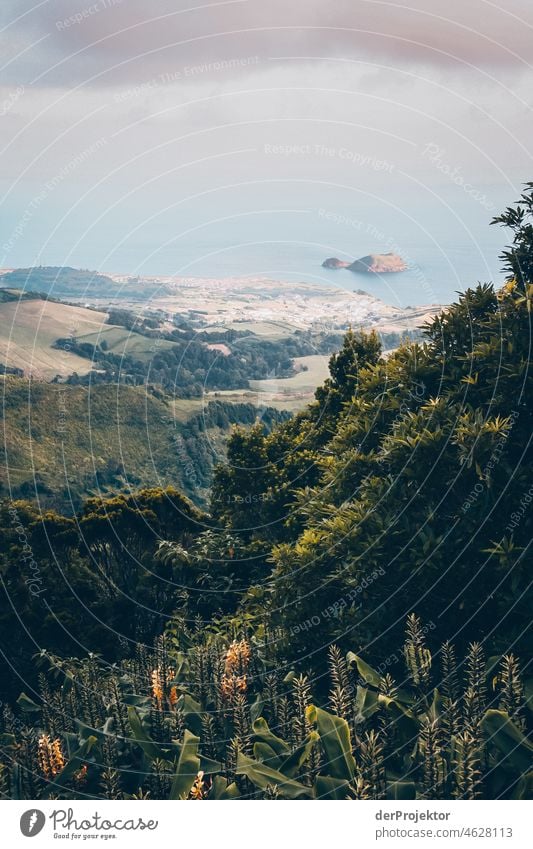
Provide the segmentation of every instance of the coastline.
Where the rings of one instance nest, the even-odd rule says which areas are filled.
[[[118,290],[116,298],[87,298],[92,305],[100,308],[108,304],[137,307],[142,303],[144,311],[161,310],[171,315],[201,315],[204,329],[225,327],[237,329],[239,325],[273,323],[294,330],[343,330],[350,326],[399,333],[415,329],[445,307],[439,303],[421,304],[404,308],[388,304],[380,298],[362,289],[349,290],[327,283],[280,281],[261,276],[239,277],[190,277],[156,276],[133,278],[126,275],[107,272],[107,276],[117,284]],[[145,301],[128,297],[128,283],[146,283],[147,288],[153,287],[153,294]]]

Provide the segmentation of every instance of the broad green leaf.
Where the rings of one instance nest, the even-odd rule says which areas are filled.
[[[387,799],[400,800],[416,799],[416,787],[415,783],[410,781],[396,780],[387,783],[386,796]]]
[[[17,704],[22,711],[32,713],[39,712],[41,708],[23,691],[17,699]]]
[[[177,704],[177,708],[182,710],[184,717],[186,726],[190,728],[196,736],[201,736],[203,729],[202,713],[203,714],[201,705],[197,702],[188,694],[182,694],[178,700]]]
[[[98,741],[104,740],[111,735],[114,735],[113,727],[114,725],[114,721],[113,717],[108,717],[102,728],[95,728],[90,726],[78,719],[74,719],[74,725],[78,728],[80,744],[86,739],[91,736],[96,737]]]
[[[229,783],[221,776],[217,775],[213,779],[212,787],[208,797],[211,800],[227,800],[239,798],[240,794],[237,785],[234,783]]]
[[[318,775],[316,778],[314,786],[314,798],[318,800],[346,800],[348,793],[348,782],[341,779]]]
[[[486,712],[481,723],[483,730],[487,736],[489,744],[495,746],[503,756],[504,761],[523,774],[531,769],[533,764],[533,746],[511,720],[505,712],[491,709]]]
[[[199,755],[200,759],[200,769],[205,775],[210,775],[221,772],[223,768],[222,764],[218,761],[216,761],[200,753]]]
[[[364,719],[368,719],[379,709],[378,700],[378,694],[373,690],[371,690],[358,686],[355,701],[357,713]]]
[[[251,722],[254,723],[261,715],[265,707],[264,700],[258,695],[254,701],[250,706],[250,714]]]
[[[433,720],[439,719],[442,715],[445,708],[445,703],[443,698],[436,687],[433,692],[433,699],[429,711],[430,718]]]
[[[379,688],[382,680],[380,675],[361,658],[352,652],[348,652],[346,658],[348,665],[355,664],[359,674],[364,681],[374,687]]]
[[[271,732],[267,723],[264,718],[260,717],[252,725],[254,737],[258,742],[267,744],[278,756],[288,756],[290,753],[290,747],[283,739],[275,735]]]
[[[284,761],[280,765],[279,770],[285,775],[292,777],[299,771],[309,758],[314,747],[320,739],[319,733],[311,731],[305,741]]]
[[[279,769],[282,760],[268,744],[260,742],[256,742],[253,746],[254,757],[259,761],[275,769]]]
[[[162,757],[161,749],[157,745],[151,738],[144,728],[139,714],[135,707],[129,705],[128,710],[128,717],[130,726],[134,740],[141,748],[145,754],[151,761]]]
[[[309,706],[307,713],[310,722],[316,724],[319,736],[327,758],[327,769],[332,777],[352,782],[355,772],[355,762],[352,754],[349,728],[347,722],[343,719],[314,706]]]
[[[378,703],[384,707],[392,716],[397,727],[404,736],[409,739],[417,736],[419,728],[418,721],[412,711],[396,699],[392,699],[382,694],[378,694]]]
[[[311,788],[285,776],[280,772],[266,765],[251,759],[239,752],[237,759],[236,775],[245,775],[254,785],[263,790],[270,786],[276,786],[281,796],[288,799],[294,799],[311,796]]]
[[[198,747],[201,740],[186,729],[184,735],[181,751],[170,792],[169,799],[173,800],[182,799],[186,799],[198,774],[200,767],[200,759],[198,755]]]

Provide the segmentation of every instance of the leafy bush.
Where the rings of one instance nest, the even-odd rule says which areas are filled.
[[[480,644],[472,644],[464,661],[457,665],[453,645],[443,645],[435,659],[426,647],[419,619],[410,615],[404,647],[406,679],[398,684],[388,675],[382,676],[351,651],[345,658],[336,646],[330,647],[330,703],[320,706],[314,702],[308,677],[291,672],[283,678],[267,661],[267,645],[256,645],[243,635],[229,643],[216,634],[188,633],[195,645],[186,653],[178,650],[172,626],[151,652],[139,645],[135,657],[116,668],[103,666],[95,656],[85,661],[61,661],[42,653],[39,661],[49,670],[41,675],[39,702],[21,694],[16,711],[3,710],[2,792],[8,798],[107,798],[222,799],[251,798],[320,799],[429,799],[528,798],[533,787],[532,746],[525,735],[531,717],[526,708],[518,661],[511,655],[486,663]]]

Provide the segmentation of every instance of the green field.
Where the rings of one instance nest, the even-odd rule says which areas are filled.
[[[92,494],[134,490],[141,487],[174,485],[200,504],[207,498],[212,465],[225,459],[225,446],[232,424],[219,425],[203,418],[211,397],[192,399],[171,399],[142,387],[103,384],[86,387],[42,382],[7,376],[0,378],[0,424],[2,435],[0,442],[0,497],[37,499],[42,508],[54,507],[68,513],[78,509],[84,498]],[[239,410],[234,421],[251,423],[254,417],[253,408],[247,419],[241,419]],[[247,402],[240,396],[235,402]]]
[[[98,333],[100,328],[105,327],[106,314],[82,308],[44,300],[14,300],[0,304],[0,361],[9,367],[20,368],[38,378],[48,380],[57,375],[66,376],[75,371],[85,375],[91,368],[90,360],[82,358],[64,349],[54,349],[53,345],[60,338],[68,338],[89,333]]]
[[[269,321],[236,321],[222,325],[215,325],[204,328],[205,332],[214,332],[222,330],[233,330],[241,332],[246,332],[259,337],[264,340],[276,341],[290,336],[295,332],[295,327],[285,322]]]
[[[3,417],[0,450],[0,481],[4,494],[35,496],[37,490],[43,503],[79,503],[80,496],[106,488],[122,488],[128,480],[132,486],[181,484],[180,463],[172,444],[175,433],[172,412],[168,406],[139,388],[107,385],[87,388],[34,382],[8,377],[1,383]]]
[[[313,392],[319,384],[323,382],[328,375],[328,369],[329,355],[311,355],[294,359],[294,367],[301,370],[290,378],[249,381],[252,389],[264,393],[284,393],[289,395],[295,392]]]
[[[159,351],[172,347],[174,343],[166,340],[155,338],[150,338],[118,326],[106,325],[99,331],[83,334],[79,334],[77,338],[81,342],[98,345],[105,341],[108,351],[120,356],[127,355],[133,356],[142,361],[147,361]]]
[[[268,406],[281,411],[297,412],[313,400],[315,390],[329,375],[328,369],[329,355],[312,355],[294,359],[295,368],[303,368],[298,373],[289,378],[250,381],[250,389],[238,391],[232,390],[222,390],[206,393],[206,400],[215,400],[219,398],[232,403],[248,403],[259,407]]]
[[[172,347],[173,343],[166,340],[150,338],[122,327],[106,324],[107,313],[36,298],[16,299],[0,302],[0,362],[9,367],[23,369],[26,375],[32,374],[37,379],[50,380],[57,375],[65,377],[75,372],[85,376],[94,366],[90,359],[81,357],[69,351],[66,346],[54,347],[58,339],[69,339],[74,336],[78,341],[98,345],[105,341],[109,351],[120,356],[129,354],[142,361],[148,361],[156,352]]]

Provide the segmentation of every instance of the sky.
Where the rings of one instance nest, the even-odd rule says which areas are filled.
[[[366,217],[368,209],[384,208],[394,230],[394,209],[415,218],[419,227],[430,221],[433,236],[454,217],[468,235],[473,221],[488,222],[504,203],[511,203],[533,173],[531,148],[533,75],[529,60],[533,31],[533,4],[528,0],[326,0],[233,0],[209,3],[192,0],[40,0],[1,0],[0,23],[0,267],[23,266],[41,262],[129,272],[176,273],[180,258],[156,261],[159,249],[177,237],[203,246],[238,237],[241,228],[254,239],[268,239],[278,210],[291,217],[286,234],[303,233],[301,210],[326,206],[331,215]]]

